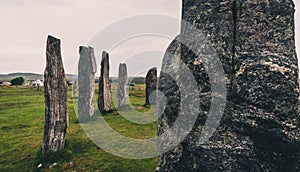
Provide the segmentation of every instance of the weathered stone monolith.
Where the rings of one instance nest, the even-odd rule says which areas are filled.
[[[121,109],[126,107],[127,105],[128,107],[128,79],[127,68],[126,64],[121,64],[123,63],[119,64],[118,82],[117,95],[118,109]]]
[[[80,45],[79,50],[80,57],[78,65],[78,85],[79,89],[78,102],[78,114],[79,120],[80,122],[84,122],[88,120],[94,113],[94,92],[95,78],[95,74],[97,69],[96,62],[94,54],[94,49],[91,47],[87,47],[81,46]]]
[[[101,67],[101,71],[99,80],[99,84],[98,103],[98,107],[100,112],[103,113],[109,112],[111,109],[111,94],[110,92],[111,90],[109,78],[109,71],[110,67],[109,62],[109,55],[107,52],[103,52],[102,55]]]
[[[164,58],[162,69],[180,71],[181,67],[174,59],[180,59],[188,66],[195,78],[200,92],[200,108],[197,119],[191,132],[179,145],[160,156],[157,171],[300,171],[300,121],[298,109],[299,86],[297,82],[298,74],[297,58],[295,53],[294,14],[294,5],[292,0],[286,0],[280,1],[272,0],[183,0],[183,19],[198,29],[208,39],[218,55],[223,65],[227,84],[227,94],[226,105],[222,120],[211,138],[204,143],[199,142],[206,121],[209,117],[209,112],[213,98],[211,84],[213,78],[208,78],[207,70],[202,63],[211,57],[208,44],[193,39],[198,36],[190,34],[189,26],[183,24],[180,38],[190,40],[194,46],[202,51],[198,57],[192,52],[192,48],[175,41],[171,43]],[[158,135],[164,133],[174,125],[179,114],[181,101],[185,99],[181,94],[178,86],[174,79],[163,72],[159,80],[159,90],[163,92],[168,102],[162,116],[158,121]],[[167,138],[159,141],[159,148],[171,145],[172,138]],[[189,89],[189,85],[180,85],[184,90]],[[170,59],[169,52],[174,54]],[[188,118],[190,114],[184,113]]]
[[[147,74],[146,77],[145,84],[146,82],[146,103],[145,103],[146,105],[150,105],[150,101],[149,99],[152,92],[157,90],[157,69],[156,67],[151,69],[150,69]],[[153,101],[156,100],[156,97],[153,97]],[[155,102],[151,102],[154,103],[155,105]]]
[[[60,40],[55,38],[49,35],[47,41],[46,57],[47,59],[46,64],[46,68],[44,74],[44,84],[45,106],[45,114],[44,133],[42,149],[42,153],[55,152],[63,149],[65,144],[66,131],[68,126],[68,105],[67,94],[68,88],[63,65],[61,54]]]

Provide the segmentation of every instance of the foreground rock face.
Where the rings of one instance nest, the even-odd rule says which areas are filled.
[[[211,90],[208,76],[200,60],[196,64],[197,58],[190,49],[175,41],[169,46],[167,53],[174,53],[174,58],[178,58],[187,64],[194,75],[200,90],[200,110],[198,118],[193,129],[183,142],[173,149],[159,157],[158,171],[300,171],[300,138],[298,105],[299,87],[297,82],[298,70],[294,38],[294,5],[292,0],[277,1],[273,0],[197,0],[183,0],[183,18],[203,32],[211,42],[223,65],[227,80],[228,95],[225,110],[220,125],[209,141],[203,144],[197,143],[207,117],[211,101]],[[173,125],[180,111],[179,107],[181,99],[179,90],[172,78],[163,73],[160,77],[159,90],[165,93],[168,103],[164,112],[158,123],[159,134],[163,133]],[[162,68],[176,70],[179,66],[176,60],[172,62],[164,60]],[[183,26],[181,36],[188,35],[188,30]],[[170,144],[166,140],[161,142],[159,146]]]
[[[68,88],[61,55],[60,40],[55,38],[51,36],[48,36],[47,43],[46,57],[47,59],[46,68],[44,74],[44,84],[45,106],[45,114],[44,135],[42,149],[42,153],[56,152],[64,148],[66,132],[68,124],[68,107],[67,94]]]
[[[126,64],[122,64],[122,62],[119,66],[118,81],[117,98],[118,105],[118,109],[121,109],[128,106],[129,105],[128,94],[127,86],[128,84],[127,68]]]
[[[101,67],[101,71],[99,80],[99,84],[98,103],[98,107],[101,113],[105,113],[111,110],[111,96],[110,92],[111,88],[110,89],[109,72],[109,55],[107,52],[103,52],[102,56]]]
[[[150,105],[150,99],[149,101],[150,96],[153,91],[157,90],[157,68],[153,68],[149,70],[146,76],[146,103],[144,104],[149,105]],[[152,99],[154,100],[157,98]],[[153,103],[155,103],[154,101]]]
[[[93,100],[94,96],[94,92],[95,74],[97,69],[96,62],[94,54],[94,50],[92,47],[88,47],[80,46],[79,51],[80,57],[78,65],[78,85],[79,89],[78,102],[78,115],[80,122],[84,122],[84,121],[89,119],[94,113],[94,108],[93,106],[94,102]]]

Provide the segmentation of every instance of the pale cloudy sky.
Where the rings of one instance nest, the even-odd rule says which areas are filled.
[[[0,45],[1,49],[0,54],[0,73],[4,74],[15,72],[26,72],[43,73],[45,66],[45,47],[46,39],[49,34],[61,39],[62,43],[62,52],[65,69],[67,73],[74,73],[77,67],[78,55],[78,47],[85,44],[99,32],[111,24],[116,22],[121,19],[132,16],[152,13],[165,15],[180,19],[181,13],[181,0],[153,0],[149,1],[143,0],[65,0],[0,0],[0,22],[1,20]],[[117,71],[117,67],[120,62],[124,62],[128,63],[129,75],[137,75],[145,70],[154,66],[159,66],[162,54],[173,39],[154,36],[148,37],[133,39],[119,45],[111,51],[111,74],[116,75]],[[297,11],[296,16],[296,38],[300,37],[300,1],[296,2]],[[98,63],[100,60],[101,50],[97,48],[96,52]],[[148,46],[148,49],[144,52],[140,50],[144,46]],[[134,65],[138,65],[141,69],[132,70]],[[298,49],[300,54],[300,40],[297,40]],[[122,52],[126,47],[132,47],[126,52]],[[179,33],[179,25],[177,29]],[[143,56],[143,60],[139,59]],[[139,50],[136,52],[132,51]]]

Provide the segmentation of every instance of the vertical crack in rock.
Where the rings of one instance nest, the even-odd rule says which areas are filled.
[[[65,140],[66,132],[68,125],[68,107],[67,94],[68,88],[63,65],[61,54],[60,40],[55,38],[51,36],[48,36],[47,43],[46,57],[47,59],[46,64],[46,68],[44,74],[44,84],[45,106],[45,116],[44,133],[42,149],[42,153],[56,152],[63,149],[65,144]]]
[[[162,68],[166,71],[180,68],[176,61],[177,55],[188,66],[195,77],[200,91],[200,110],[198,118],[193,129],[181,144],[160,156],[157,171],[296,171],[300,170],[300,120],[298,108],[299,103],[298,66],[295,49],[294,18],[294,5],[292,0],[183,0],[182,18],[205,34],[216,51],[222,63],[228,79],[227,83],[232,93],[227,99],[226,106],[221,123],[212,137],[205,144],[199,145],[197,143],[207,116],[210,106],[210,85],[202,63],[208,56],[196,57],[191,50],[183,45],[179,47],[174,41],[170,44],[163,61]],[[182,98],[175,81],[163,72],[159,79],[159,90],[165,94],[168,102],[162,115],[158,122],[158,135],[172,127],[178,115],[178,107]],[[190,41],[194,41],[192,36],[187,33],[189,29],[182,26],[181,36],[191,36]],[[169,145],[167,137],[159,143],[159,148]],[[193,44],[199,48],[205,48],[204,44]],[[179,51],[173,57],[166,54],[175,52],[174,50]],[[190,89],[187,84],[184,89]]]
[[[232,4],[232,12],[233,16],[232,14],[233,20],[233,32],[232,37],[233,35],[232,52],[232,58],[231,67],[232,69],[230,75],[230,81],[231,83],[230,92],[232,92],[232,88],[235,74],[237,65],[236,62],[236,38],[237,22],[237,4],[236,0],[234,0]]]

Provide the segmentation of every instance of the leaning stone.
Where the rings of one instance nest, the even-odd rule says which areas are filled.
[[[45,114],[44,135],[42,149],[42,153],[55,152],[63,149],[65,144],[65,140],[66,132],[68,125],[68,105],[67,94],[68,88],[63,65],[61,54],[60,40],[55,38],[51,36],[48,36],[47,43],[46,55],[47,59],[46,64],[46,68],[44,74],[44,83],[45,105]]]

